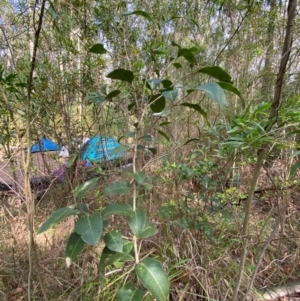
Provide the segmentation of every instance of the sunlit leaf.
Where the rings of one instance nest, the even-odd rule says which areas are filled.
[[[113,230],[105,234],[104,239],[106,245],[109,249],[113,251],[122,253],[123,251],[123,241],[121,233],[117,230]]]
[[[94,178],[85,182],[76,188],[74,193],[76,201],[80,201],[85,194],[96,184],[99,179],[99,177],[95,178]]]
[[[135,270],[136,274],[138,278],[142,283],[150,292],[157,301],[164,301],[168,300],[169,296],[169,283],[167,275],[165,271],[159,262],[154,259],[150,257],[147,257],[140,262],[140,263],[136,265]]]
[[[106,266],[107,267],[115,262],[122,261],[127,260],[125,261],[134,260],[134,256],[129,256],[130,251],[133,249],[133,243],[127,240],[123,240],[123,252],[119,252],[113,251],[106,247],[103,249],[98,267],[98,271],[100,272],[104,270]]]
[[[158,125],[160,126],[164,126],[172,123],[168,121],[165,122],[163,122]]]
[[[140,185],[144,183],[145,177],[145,171],[141,171],[136,173],[135,174],[134,172],[133,177],[138,185]]]
[[[78,157],[78,154],[71,154],[69,157],[69,158],[66,164],[67,168],[69,168],[74,165]]]
[[[83,213],[88,213],[88,207],[85,205],[87,204],[81,203],[78,204],[78,209]]]
[[[196,87],[195,89],[204,91],[208,97],[217,103],[218,103],[221,108],[224,108],[226,104],[226,97],[224,92],[222,88],[217,84],[213,82],[205,84]]]
[[[143,292],[136,286],[132,284],[126,284],[118,291],[117,296],[117,301],[142,301],[143,299]]]
[[[149,221],[146,221],[146,223],[142,232],[139,237],[140,238],[146,238],[156,235],[158,232],[159,231],[155,228],[153,226]]]
[[[102,233],[103,225],[101,216],[97,211],[89,216],[82,217],[77,220],[75,224],[75,231],[79,234],[80,234],[83,241],[88,244],[93,245],[97,245]]]
[[[120,180],[120,181],[115,182],[106,187],[103,192],[103,195],[111,195],[116,194],[120,195],[128,193],[131,189],[131,187],[128,181],[124,180]]]
[[[296,173],[297,171],[300,167],[300,160],[299,160],[291,167],[290,176],[291,177],[293,177]]]
[[[151,90],[153,90],[163,81],[160,79],[150,79],[148,80],[147,81],[147,82]]]
[[[127,217],[130,228],[133,233],[134,234],[138,237],[141,235],[145,227],[146,223],[146,214],[145,210],[139,208],[135,211],[129,216]]]
[[[134,15],[138,15],[144,17],[149,20],[152,20],[151,16],[146,12],[145,11],[137,10],[135,11],[131,11],[123,13],[121,14],[124,16]]]
[[[101,214],[102,218],[106,218],[112,215],[119,215],[130,216],[132,213],[132,208],[130,205],[118,204],[110,204],[102,210]]]
[[[178,92],[178,90],[176,89],[172,90],[162,92],[162,94],[165,98],[170,100],[173,101],[177,98]]]
[[[167,53],[167,51],[165,49],[161,48],[157,48],[153,50],[153,53],[159,55],[163,55]]]
[[[153,188],[153,185],[149,183],[142,183],[139,187],[139,188],[147,190],[149,190]]]
[[[68,207],[63,207],[65,208],[61,208],[56,211],[44,222],[38,230],[37,234],[40,234],[44,232],[53,227],[65,218],[69,216],[76,215],[80,215],[81,213],[81,211],[80,210]]]
[[[66,261],[68,268],[74,260],[82,250],[83,249],[85,244],[81,237],[81,235],[75,232],[72,232],[68,240],[65,252]]]
[[[170,109],[166,109],[158,113],[154,113],[153,116],[160,117],[164,117],[169,115],[170,113]]]

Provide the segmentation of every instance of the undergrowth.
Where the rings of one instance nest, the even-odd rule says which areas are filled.
[[[190,160],[177,165],[166,160],[148,168],[153,189],[143,192],[139,199],[140,206],[148,210],[151,221],[159,231],[156,236],[142,240],[142,257],[149,253],[160,261],[168,273],[170,284],[170,300],[230,300],[238,269],[242,242],[241,235],[244,205],[248,182],[244,172],[249,173],[250,166],[241,166],[238,170],[243,181],[221,185],[227,175],[218,171],[217,167],[204,161],[194,165]],[[103,248],[101,244],[96,248],[87,247],[69,268],[66,268],[64,256],[66,241],[74,225],[74,218],[70,217],[51,230],[37,237],[36,248],[40,262],[39,266],[34,267],[40,272],[33,275],[34,281],[32,296],[39,301],[42,295],[39,283],[44,283],[48,293],[48,300],[116,300],[116,291],[133,276],[129,273],[131,267],[126,265],[116,265],[106,268],[104,276],[97,273],[97,268],[101,252]],[[255,288],[259,289],[289,280],[295,280],[300,271],[299,256],[299,234],[300,227],[297,185],[289,189],[269,191],[258,194],[251,220],[251,241],[241,290],[246,290],[263,246],[273,228],[279,214],[286,212],[278,232],[267,250],[255,281]],[[26,207],[11,196],[2,196],[1,204],[0,256],[4,260],[0,261],[0,295],[3,300],[26,300],[27,264],[27,230]],[[36,206],[36,229],[56,209],[73,203],[73,195],[62,185],[53,185]],[[106,204],[106,199],[98,193],[107,183],[119,178],[120,174],[110,174],[103,178],[97,190],[89,192],[83,200],[90,210],[99,210]],[[125,222],[119,219],[110,218],[125,234],[129,233]],[[148,294],[144,300],[154,300]],[[269,178],[260,179],[261,184]],[[122,196],[115,201],[122,202]]]

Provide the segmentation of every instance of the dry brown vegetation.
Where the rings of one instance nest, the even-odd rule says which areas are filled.
[[[219,190],[209,192],[222,196],[222,206],[217,208],[213,202],[206,203],[203,199],[204,193],[200,188],[190,183],[195,179],[182,179],[176,169],[166,168],[165,162],[155,162],[148,167],[148,176],[152,177],[153,189],[139,196],[139,204],[148,210],[151,220],[159,230],[159,234],[150,239],[142,240],[142,256],[150,253],[159,258],[168,271],[171,283],[171,300],[226,300],[232,293],[232,289],[239,263],[243,207],[253,167],[249,164],[238,168],[242,178],[242,184],[236,187],[221,185]],[[251,219],[251,246],[249,250],[242,290],[246,290],[248,282],[254,270],[261,252],[275,224],[280,219],[279,228],[269,245],[257,274],[251,300],[260,300],[257,293],[262,292],[264,288],[276,286],[293,281],[297,281],[300,270],[300,256],[299,187],[295,182],[283,187],[284,163],[277,159],[271,166],[265,168],[260,178]],[[68,218],[53,229],[36,237],[36,247],[39,263],[35,267],[33,295],[37,300],[42,299],[41,284],[45,286],[49,300],[115,300],[115,286],[119,286],[118,277],[130,267],[125,265],[124,270],[116,267],[106,270],[106,275],[98,275],[97,266],[102,249],[101,244],[98,248],[86,247],[71,268],[66,268],[64,253],[67,239],[74,226],[74,218]],[[2,194],[1,199],[1,242],[0,255],[3,259],[0,264],[0,292],[4,300],[26,300],[27,273],[28,267],[28,235],[26,205],[13,194]],[[41,201],[36,204],[35,221],[36,230],[57,208],[73,204],[74,197],[65,184],[54,184],[48,190]],[[110,171],[101,181],[96,190],[89,193],[84,200],[90,211],[99,210],[108,203],[126,201],[126,197],[104,198],[100,193],[107,184],[126,176],[129,171]],[[122,229],[125,236],[129,234],[125,220],[114,217],[111,221],[111,227]],[[218,180],[218,172],[213,176]]]

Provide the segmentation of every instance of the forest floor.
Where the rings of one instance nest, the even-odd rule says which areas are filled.
[[[182,179],[168,167],[163,167],[163,163],[157,163],[149,167],[147,173],[152,179],[153,189],[145,192],[138,198],[139,205],[147,209],[151,221],[160,232],[155,236],[141,242],[142,255],[151,254],[159,259],[167,270],[171,285],[170,300],[197,300],[224,301],[230,300],[238,271],[242,244],[241,231],[243,223],[244,206],[253,166],[247,165],[240,168],[240,174],[243,182],[238,186],[214,190],[204,191],[189,179]],[[300,300],[299,288],[300,272],[300,190],[297,182],[287,183],[283,181],[281,161],[277,161],[270,167],[263,170],[256,193],[251,217],[250,234],[250,243],[241,291],[246,291],[263,248],[268,246],[255,279],[254,288],[248,300],[286,300],[296,301]],[[74,218],[70,217],[59,223],[55,228],[36,236],[36,259],[33,268],[32,295],[36,301],[44,298],[42,286],[49,300],[88,300],[116,300],[115,292],[124,279],[119,277],[130,268],[126,266],[122,269],[113,266],[107,270],[104,276],[98,274],[97,269],[103,245],[95,248],[86,247],[71,267],[67,268],[64,256],[66,243],[74,225]],[[15,300],[27,300],[28,256],[28,235],[26,205],[15,194],[2,194],[0,208],[0,299],[8,301]],[[65,183],[52,185],[42,199],[36,203],[35,222],[36,230],[55,210],[74,203],[74,196]],[[102,208],[112,202],[126,202],[126,197],[110,198],[101,196],[101,192],[108,183],[127,176],[128,171],[113,170],[104,176],[97,189],[88,193],[83,200],[91,212]],[[111,221],[115,229],[123,230],[124,236],[129,235],[129,229],[122,218],[112,217]],[[265,288],[282,289],[273,299],[262,299],[258,292],[263,292]],[[289,296],[284,288],[287,283],[296,283],[296,287]],[[279,221],[279,228],[270,243],[266,243],[272,231]],[[152,300],[149,294],[144,300]]]

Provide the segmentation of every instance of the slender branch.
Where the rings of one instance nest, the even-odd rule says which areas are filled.
[[[37,260],[36,252],[34,252],[34,198],[33,200],[30,184],[30,169],[31,153],[30,149],[31,141],[31,121],[30,119],[31,95],[33,80],[33,76],[36,62],[36,58],[39,38],[42,26],[46,0],[43,0],[41,6],[38,25],[35,35],[33,50],[28,81],[27,95],[26,110],[26,132],[27,152],[27,156],[23,155],[24,169],[24,188],[25,198],[27,206],[28,215],[29,233],[29,242],[28,257],[29,261],[28,282],[28,300],[31,301],[32,300],[31,291],[31,280],[33,268],[33,256],[35,256],[35,260]],[[41,287],[43,294],[44,300],[47,300],[46,290],[44,288],[42,281],[40,281]],[[34,7],[34,16],[35,14],[35,10],[40,1],[36,0],[36,3]]]
[[[237,34],[244,22],[244,21],[248,15],[249,11],[250,12],[252,5],[253,7],[254,1],[254,0],[249,5],[247,10],[244,16],[234,32],[223,47],[219,52],[216,57],[214,61],[214,65],[215,64],[220,56],[230,43],[232,40]]]
[[[297,0],[290,0],[288,7],[288,14],[286,31],[282,54],[279,70],[277,77],[274,95],[269,115],[269,123],[265,130],[268,134],[270,132],[273,126],[277,122],[278,116],[278,110],[280,102],[282,92],[282,88],[286,71],[287,62],[288,62],[292,46],[292,30],[294,22],[296,12]],[[263,146],[258,152],[258,157],[253,176],[249,193],[245,210],[245,215],[242,233],[243,246],[240,264],[239,271],[232,301],[237,301],[241,283],[242,281],[247,254],[249,242],[249,227],[251,208],[252,206],[255,189],[263,162],[265,156],[267,152],[267,145],[263,145]]]

